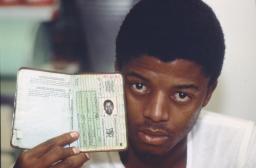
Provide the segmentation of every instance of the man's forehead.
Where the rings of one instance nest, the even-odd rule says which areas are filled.
[[[156,57],[152,56],[143,55],[131,61],[127,64],[125,68],[126,70],[131,69],[147,69],[154,72],[154,71],[160,73],[167,73],[165,72],[173,73],[176,71],[181,71],[193,69],[197,69],[201,71],[202,67],[202,66],[198,64],[193,61],[186,59],[180,59],[182,58],[171,60],[173,61],[163,61]]]
[[[195,83],[199,83],[205,80],[208,81],[209,77],[206,76],[202,70],[202,68],[199,64],[195,63],[192,61],[184,59],[176,59],[172,61],[168,62],[161,61],[160,59],[154,57],[148,56],[144,56],[139,58],[128,63],[123,72],[123,73],[126,78],[135,77],[139,79],[141,79],[145,81],[157,81],[161,83],[172,83],[172,85],[195,85]]]

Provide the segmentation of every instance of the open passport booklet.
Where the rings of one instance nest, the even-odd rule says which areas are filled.
[[[79,147],[81,151],[97,151],[122,150],[127,147],[126,117],[125,110],[123,84],[122,75],[117,73],[107,74],[83,74],[73,75],[23,68],[18,71],[17,78],[17,87],[15,109],[11,144],[15,147],[29,149],[49,139],[64,133],[74,130],[78,131],[80,134],[79,140],[69,145]]]

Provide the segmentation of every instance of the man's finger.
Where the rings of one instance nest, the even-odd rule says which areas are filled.
[[[39,162],[40,165],[44,165],[44,167],[49,167],[54,163],[58,162],[74,155],[76,155],[80,153],[80,151],[79,149],[75,147],[71,147],[65,148],[61,146],[56,146],[49,151],[40,157]]]
[[[55,146],[64,146],[71,143],[79,138],[79,133],[74,131],[72,132],[66,133],[51,139],[41,144],[40,144],[32,149],[28,151],[30,155],[38,157],[40,157],[45,153],[46,153],[52,148]]]
[[[60,162],[51,168],[74,168],[81,167],[85,162],[89,160],[89,155],[86,153],[80,153],[78,154],[67,158],[61,162]]]

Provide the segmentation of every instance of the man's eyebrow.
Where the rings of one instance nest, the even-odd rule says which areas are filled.
[[[191,89],[197,91],[201,90],[199,88],[199,87],[193,84],[179,84],[181,85],[176,85],[175,88],[178,89]]]
[[[146,81],[148,81],[148,79],[142,75],[138,73],[131,71],[133,72],[129,72],[125,74],[125,77],[130,77],[128,76],[135,77],[136,77]]]

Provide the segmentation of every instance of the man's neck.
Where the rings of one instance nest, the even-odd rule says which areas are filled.
[[[158,156],[160,155],[152,155],[148,154],[142,155],[137,154],[131,146],[132,145],[129,146],[127,151],[121,152],[120,155],[122,161],[126,168],[176,168],[186,168],[187,152],[187,140],[185,137],[185,139],[175,146],[171,151],[164,155]]]

